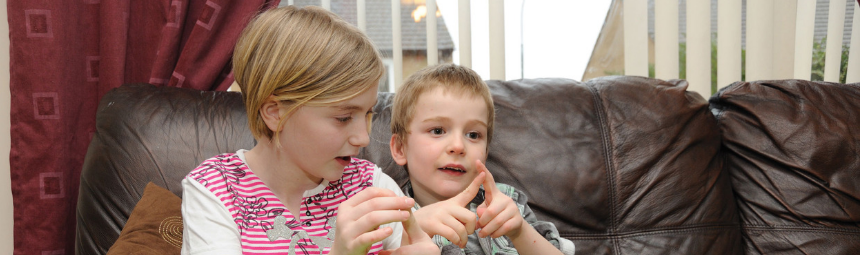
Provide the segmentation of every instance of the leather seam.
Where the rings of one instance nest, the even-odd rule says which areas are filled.
[[[614,165],[612,162],[612,152],[610,148],[611,144],[609,134],[608,125],[599,93],[593,85],[588,87],[592,94],[598,119],[598,124],[600,129],[600,133],[603,144],[603,151],[605,159],[607,172],[608,185],[610,196],[610,225],[608,230],[612,234],[616,234],[618,225],[617,220],[617,202],[618,200],[616,192]],[[613,243],[617,252],[620,251],[619,242],[613,238]]]
[[[623,233],[609,234],[579,235],[559,235],[564,238],[574,240],[598,240],[607,238],[618,239],[653,235],[677,233],[701,232],[705,232],[717,230],[739,230],[739,225],[711,225],[709,226],[702,226],[685,228],[669,229],[650,230],[632,231]]]

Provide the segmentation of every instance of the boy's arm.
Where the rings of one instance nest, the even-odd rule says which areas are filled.
[[[562,254],[569,255],[575,254],[575,247],[573,242],[560,236],[557,229],[553,223],[545,221],[539,221],[527,203],[528,198],[525,194],[515,189],[511,188],[515,194],[512,198],[515,202],[522,207],[521,214],[524,219],[522,229],[518,237],[514,238],[509,236],[520,254],[557,254],[559,250]],[[531,246],[541,246],[540,250],[534,249]]]
[[[563,254],[560,250],[541,235],[530,225],[525,221],[524,221],[518,236],[512,236],[508,235],[517,251],[520,254]]]
[[[490,236],[497,238],[504,235],[511,239],[514,246],[519,254],[564,254],[573,254],[573,246],[571,241],[568,249],[563,249],[569,246],[561,243],[564,239],[558,238],[559,247],[555,246],[530,224],[537,221],[527,204],[527,197],[522,193],[514,193],[518,201],[514,201],[510,196],[504,193],[497,187],[493,177],[482,163],[477,161],[478,168],[487,173],[484,184],[485,194],[485,201],[478,208],[477,213],[479,217],[478,225],[483,228],[478,233],[479,237]],[[557,230],[554,235],[557,236]]]

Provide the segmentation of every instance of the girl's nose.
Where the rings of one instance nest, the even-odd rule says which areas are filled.
[[[352,133],[349,139],[349,143],[354,146],[359,147],[364,147],[369,145],[369,136],[371,129],[371,119],[367,118],[364,122],[356,123],[352,129]]]

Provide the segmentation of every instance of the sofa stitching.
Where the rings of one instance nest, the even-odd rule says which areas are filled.
[[[719,230],[738,230],[738,225],[712,225],[710,226],[703,226],[691,228],[668,229],[654,230],[647,230],[624,232],[626,233],[606,234],[582,235],[559,235],[564,238],[574,240],[597,240],[607,238],[617,239],[635,237],[661,234],[678,233],[701,232]]]
[[[742,225],[741,228],[744,231],[762,232],[763,231],[780,231],[778,232],[789,231],[809,232],[818,233],[828,233],[850,235],[860,235],[860,229],[835,228],[829,227],[817,227],[801,226],[797,227],[791,226],[778,226],[756,225]]]
[[[600,95],[596,88],[592,85],[587,87],[592,93],[601,136],[603,143],[603,151],[606,164],[608,184],[608,187],[610,195],[610,220],[609,233],[613,235],[616,233],[618,224],[617,221],[617,201],[615,185],[615,181],[614,166],[611,159],[610,139],[607,125],[605,113],[603,110]],[[617,254],[620,250],[620,245],[617,239],[613,237],[612,241],[615,247],[615,253]]]

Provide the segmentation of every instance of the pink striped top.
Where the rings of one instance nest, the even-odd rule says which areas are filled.
[[[273,193],[248,167],[236,153],[227,153],[208,159],[190,173],[186,178],[199,182],[217,197],[230,212],[239,229],[243,254],[328,254],[334,238],[336,217],[339,204],[355,194],[372,185],[373,180],[374,164],[365,160],[353,158],[351,164],[345,168],[341,179],[331,182],[320,192],[304,197],[301,206],[300,218],[296,219]],[[381,241],[372,245],[368,254],[377,254],[383,247]]]

